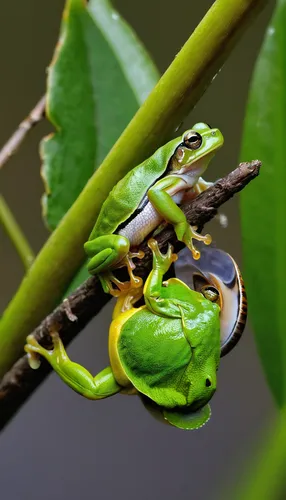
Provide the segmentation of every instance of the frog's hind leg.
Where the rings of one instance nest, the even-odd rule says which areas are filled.
[[[126,255],[128,254],[130,245],[128,239],[122,236],[114,234],[115,235],[104,235],[88,241],[83,245],[86,253],[90,259],[87,265],[87,268],[90,274],[94,275],[98,275],[100,282],[105,293],[109,293],[114,296],[118,296],[118,294],[126,288],[123,283],[116,279],[110,269],[120,267]],[[116,285],[118,289],[114,289],[112,283]]]
[[[133,262],[133,258],[136,258],[141,259],[145,256],[143,251],[138,251],[136,252],[128,252],[128,254],[123,258],[122,263],[122,267],[125,265],[127,268],[128,273],[130,278],[129,287],[131,289],[135,288],[139,288],[142,286],[143,282],[142,278],[139,277],[134,275],[133,270],[134,270],[136,266]]]
[[[129,240],[123,236],[115,234],[111,235],[104,235],[88,241],[83,245],[86,253],[90,259],[87,266],[89,272],[93,275],[99,274],[117,266],[128,253],[130,247]]]
[[[57,332],[52,332],[51,336],[53,343],[53,350],[48,350],[39,344],[33,335],[29,335],[24,348],[28,355],[28,360],[32,368],[36,368],[40,365],[35,366],[35,359],[41,355],[46,359],[64,382],[77,392],[86,398],[95,400],[108,397],[122,390],[122,387],[117,383],[110,366],[104,369],[94,377],[91,373],[82,366],[71,361],[67,354],[64,346]]]
[[[134,275],[133,271],[135,267],[132,258],[141,258],[145,255],[142,251],[134,252],[130,252],[130,244],[128,239],[120,235],[115,234],[113,235],[105,235],[86,242],[84,248],[90,259],[87,266],[89,272],[93,275],[98,275],[104,291],[116,297],[130,288],[137,288],[142,286],[142,279]],[[130,282],[122,282],[113,275],[112,270],[120,268],[126,266],[130,278]],[[118,289],[112,288],[114,283]]]
[[[129,288],[129,282],[122,282],[114,276],[114,274],[110,271],[109,271],[102,273],[98,274],[98,277],[101,283],[103,289],[105,293],[109,293],[110,294],[114,297],[119,297],[120,295],[125,293]],[[113,287],[113,285],[116,285],[116,288]]]
[[[108,271],[104,273],[100,273],[98,276],[101,282],[103,288],[106,293],[110,293],[113,297],[118,297],[122,294],[124,294],[129,291],[137,288],[141,288],[143,284],[143,280],[139,277],[134,275],[133,270],[136,269],[132,259],[136,257],[140,259],[144,257],[144,251],[139,251],[137,252],[129,252],[114,269],[118,269],[126,266],[131,281],[123,282],[116,278],[112,272]],[[115,290],[113,287],[113,283],[117,287]]]

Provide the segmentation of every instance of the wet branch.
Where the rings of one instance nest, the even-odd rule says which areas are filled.
[[[66,299],[48,316],[42,322],[33,332],[34,336],[46,347],[51,347],[49,332],[58,330],[65,345],[67,345],[101,309],[109,301],[111,297],[103,292],[97,277],[91,277]],[[236,193],[240,191],[253,179],[259,174],[261,161],[255,160],[251,162],[242,163],[232,172],[218,181],[214,185],[191,202],[185,204],[181,207],[192,225],[196,225],[201,229],[203,225],[215,216],[219,207],[230,199]],[[43,359],[39,370],[32,370],[28,363],[26,355],[23,355],[5,375],[0,385],[0,429],[2,429],[21,406],[46,377],[51,370],[50,365]],[[175,233],[171,227],[167,227],[157,238],[160,248],[164,251],[170,241],[174,246],[175,251],[179,251],[183,245],[176,241]],[[136,263],[136,274],[145,279],[151,268],[151,252],[145,243],[140,247],[145,253],[145,257]],[[119,271],[116,276],[120,277]]]

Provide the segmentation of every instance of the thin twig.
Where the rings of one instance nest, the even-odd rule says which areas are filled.
[[[27,240],[20,227],[15,219],[13,214],[7,204],[3,197],[0,194],[0,224],[2,224],[9,237],[16,249],[18,254],[20,257],[26,271],[30,268],[34,260],[34,254]]]
[[[59,331],[64,344],[67,345],[101,309],[109,301],[111,297],[103,292],[97,277],[91,277],[72,294],[59,305],[33,332],[34,336],[45,346],[51,346],[50,331],[55,330]],[[248,163],[243,163],[231,173],[218,181],[214,185],[191,202],[184,204],[182,208],[189,222],[201,228],[207,222],[216,215],[217,209],[237,192],[244,188],[247,184],[259,174],[261,162],[257,160]],[[39,370],[31,370],[25,354],[5,375],[0,385],[0,430],[4,427],[24,402],[44,379],[51,370],[50,365],[43,360]],[[137,262],[135,273],[145,279],[151,267],[151,252],[145,243],[140,247],[145,253],[145,258]],[[179,251],[182,246],[176,239],[175,234],[172,228],[167,228],[157,238],[160,248],[165,249],[168,241],[174,245],[175,251]]]
[[[13,154],[15,154],[21,144],[30,130],[38,123],[44,118],[45,112],[46,96],[43,96],[36,105],[26,118],[21,122],[17,129],[3,147],[0,153],[0,169],[6,163]]]

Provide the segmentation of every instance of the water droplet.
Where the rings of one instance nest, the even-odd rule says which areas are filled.
[[[179,130],[183,123],[182,121],[175,129],[174,131],[175,133]]]
[[[119,16],[118,13],[114,12],[112,14],[112,19],[114,20],[118,20]]]

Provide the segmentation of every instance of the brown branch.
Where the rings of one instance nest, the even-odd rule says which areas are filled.
[[[57,307],[33,332],[34,336],[45,346],[51,346],[49,331],[58,330],[64,343],[66,346],[101,309],[109,301],[111,297],[103,292],[97,277],[91,277]],[[257,160],[247,163],[243,163],[231,173],[218,181],[214,185],[191,202],[185,204],[181,207],[192,225],[196,225],[200,228],[217,214],[217,209],[237,192],[241,190],[253,179],[259,174],[261,162]],[[2,429],[24,402],[45,378],[51,370],[50,365],[43,360],[39,370],[31,370],[25,354],[5,375],[0,385],[0,428]],[[151,267],[151,252],[145,243],[140,247],[145,253],[145,257],[136,263],[136,274],[145,279]],[[157,238],[160,248],[164,250],[168,242],[172,242],[177,252],[183,245],[177,241],[173,229],[169,226]]]
[[[26,118],[21,122],[17,129],[3,147],[0,152],[0,169],[6,163],[13,154],[15,154],[18,149],[25,138],[30,129],[42,120],[45,114],[46,96],[43,96]]]

